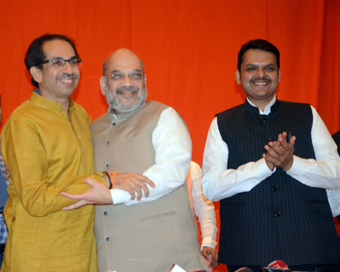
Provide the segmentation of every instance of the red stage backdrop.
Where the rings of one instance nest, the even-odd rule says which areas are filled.
[[[144,62],[147,76],[148,99],[162,102],[175,108],[184,119],[189,129],[193,143],[193,160],[201,164],[205,141],[209,125],[215,114],[244,102],[245,97],[240,87],[236,84],[234,75],[236,70],[238,51],[241,45],[251,39],[260,38],[267,39],[277,46],[281,53],[281,81],[277,93],[279,99],[312,104],[318,111],[332,134],[340,129],[340,1],[336,0],[178,0],[171,1],[167,0],[103,0],[99,1],[85,0],[53,1],[39,0],[0,0],[0,59],[2,63],[0,67],[0,76],[3,114],[3,124],[15,108],[28,98],[33,87],[23,61],[26,50],[33,39],[45,33],[59,33],[68,35],[74,38],[83,63],[80,84],[72,97],[95,119],[106,111],[106,102],[100,93],[99,84],[102,63],[109,53],[121,47],[126,47],[137,53]],[[226,271],[225,266],[221,265],[213,271]]]

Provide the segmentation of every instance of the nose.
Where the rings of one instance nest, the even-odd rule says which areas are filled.
[[[133,85],[132,81],[129,76],[129,75],[126,74],[124,80],[123,78],[122,85],[125,86],[129,86]]]
[[[257,69],[257,76],[260,77],[264,76],[265,74],[265,72],[262,67],[259,67],[258,71]]]
[[[63,72],[66,73],[71,74],[73,73],[73,69],[69,62],[67,60],[63,68]]]

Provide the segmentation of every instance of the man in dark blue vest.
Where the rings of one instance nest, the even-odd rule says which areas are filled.
[[[239,52],[236,79],[246,94],[247,98],[244,104],[218,114],[212,123],[208,135],[204,154],[202,183],[204,194],[210,199],[216,201],[220,200],[220,213],[221,221],[219,262],[227,265],[230,272],[246,265],[256,271],[261,271],[261,266],[266,266],[272,261],[281,259],[293,270],[313,270],[317,267],[336,267],[340,260],[340,243],[337,236],[325,188],[331,189],[340,188],[340,158],[336,151],[337,148],[325,125],[313,107],[308,104],[285,102],[277,99],[275,91],[280,80],[280,55],[278,49],[268,41],[257,39],[244,44]]]

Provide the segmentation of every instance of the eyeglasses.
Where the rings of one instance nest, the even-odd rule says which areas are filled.
[[[111,74],[105,74],[108,76],[113,80],[122,80],[126,78],[127,75],[131,80],[141,80],[143,76],[144,73],[139,71],[135,71],[128,73],[114,72]]]
[[[50,66],[57,68],[61,68],[65,66],[67,61],[70,65],[72,67],[78,66],[80,69],[82,61],[81,59],[76,57],[71,57],[73,58],[67,59],[68,60],[59,57],[55,57],[57,58],[54,58],[41,62],[41,64],[49,63]]]

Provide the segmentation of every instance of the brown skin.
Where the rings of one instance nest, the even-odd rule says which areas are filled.
[[[72,67],[68,62],[61,69],[57,69],[51,66],[47,63],[43,64],[43,69],[39,69],[39,68],[35,66],[30,68],[30,72],[35,81],[39,84],[40,95],[46,98],[60,103],[63,109],[67,109],[69,104],[69,98],[72,94],[77,86],[79,81],[80,71],[78,66]],[[51,41],[48,41],[43,44],[43,50],[46,56],[46,60],[48,60],[56,57],[60,57],[64,59],[69,59],[76,56],[74,51],[71,45],[67,42],[63,40],[55,40]],[[72,75],[76,78],[70,78],[65,75]]]
[[[88,191],[82,194],[74,195],[64,192],[60,194],[64,196],[74,200],[79,200],[78,202],[62,209],[64,211],[76,209],[81,207],[85,205],[94,204],[108,205],[112,204],[112,200],[111,196],[110,191],[107,186],[104,185],[91,178],[86,178],[83,182],[91,186],[92,188]]]
[[[266,105],[268,105],[273,98],[278,84],[280,81],[280,71],[277,65],[276,58],[275,54],[265,51],[257,49],[248,49],[243,56],[243,61],[240,70],[237,70],[235,75],[237,84],[241,84],[243,90],[246,94],[248,99],[255,105],[263,111]]]
[[[209,262],[208,265],[209,268],[212,268],[218,265],[218,251],[210,247],[204,247],[201,252],[204,258]]]
[[[150,179],[145,176],[135,173],[125,173],[121,174],[117,174],[115,178],[115,182],[114,184],[115,188],[121,189],[126,191],[130,193],[132,201],[135,197],[135,193],[137,193],[137,200],[140,200],[142,196],[142,190],[140,189],[143,189],[145,194],[145,198],[149,196],[149,190],[146,184],[149,184],[154,189],[155,185]]]
[[[85,178],[84,183],[91,185],[92,188],[88,191],[82,194],[73,195],[65,192],[60,193],[64,196],[74,200],[80,200],[74,204],[67,207],[63,208],[64,211],[76,209],[81,207],[85,205],[91,205],[95,204],[102,205],[112,205],[112,199],[110,191],[107,186],[91,178]],[[128,191],[131,195],[131,199],[135,199],[135,192],[137,192],[138,198],[136,199],[140,200],[142,196],[141,188],[143,188],[146,198],[150,194],[146,184],[147,183],[152,187],[156,186],[151,180],[144,176],[134,173],[123,173],[125,174],[116,175],[114,183],[114,188],[122,189]]]
[[[106,62],[106,75],[100,78],[100,85],[102,94],[106,96],[107,102],[114,100],[116,100],[116,105],[115,109],[117,114],[118,113],[128,112],[133,111],[129,108],[134,105],[138,108],[143,105],[145,101],[143,97],[146,91],[145,84],[146,78],[143,72],[143,66],[142,62],[137,55],[128,49],[122,48],[112,53],[107,57]],[[121,80],[113,80],[109,77],[113,72],[117,72],[125,74],[133,72],[139,72],[143,73],[143,77],[138,80],[133,80],[128,76]],[[122,87],[133,87],[139,90],[138,92],[127,91],[127,90],[119,92],[118,93],[118,89]]]
[[[286,140],[287,136],[287,132],[283,132],[283,133],[278,135],[278,137],[277,141],[271,142],[267,145],[265,147],[267,153],[263,155],[263,159],[264,158],[270,170],[273,170],[275,166],[276,167],[281,168],[287,171],[292,167],[293,162],[294,144],[295,146],[296,137],[294,136],[289,140],[288,144]]]

